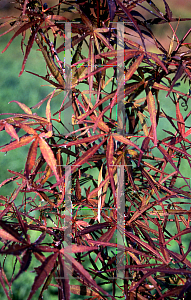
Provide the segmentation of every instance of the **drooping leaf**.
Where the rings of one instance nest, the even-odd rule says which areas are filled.
[[[29,55],[34,42],[36,37],[37,31],[38,33],[39,26],[37,26],[35,30],[32,33],[29,38],[25,53],[25,54],[22,65],[21,70],[19,74],[19,78],[21,76],[24,71],[25,66]]]
[[[50,255],[49,255],[42,264],[37,268],[35,268],[36,272],[37,272],[37,276],[35,278],[31,291],[27,300],[33,299],[32,298],[33,296],[37,290],[43,283],[45,279],[46,279],[53,268],[55,263],[58,256],[58,252],[55,253]]]
[[[34,20],[30,22],[26,23],[18,29],[11,39],[10,40],[2,52],[3,53],[5,52],[15,38],[20,34],[24,32],[28,29],[35,25],[35,24],[40,21],[37,19],[35,20]]]
[[[179,101],[177,101],[176,106],[176,116],[179,122],[178,123],[178,128],[182,136],[185,136],[185,122],[183,117],[180,111],[179,105]]]
[[[5,146],[4,148],[0,149],[0,152],[5,152],[16,149],[17,148],[24,146],[31,142],[34,138],[32,135],[32,137],[30,136],[24,136],[22,137],[21,137],[19,141],[15,141]]]
[[[30,173],[35,164],[37,152],[37,149],[39,140],[40,139],[36,138],[31,145],[29,150],[26,163],[25,168],[25,173],[27,178],[29,178]]]
[[[5,129],[8,134],[13,138],[17,140],[19,143],[19,138],[16,132],[16,131],[12,125],[8,123],[5,124]]]
[[[23,111],[27,114],[31,114],[32,116],[32,112],[30,108],[25,104],[15,100],[13,100],[8,103],[10,103],[14,102],[18,104]]]
[[[91,276],[77,260],[68,254],[66,252],[65,256],[70,263],[72,263],[73,268],[79,273],[81,278],[85,281],[88,286],[91,286],[94,291],[98,291],[102,293],[108,297],[114,300],[116,299],[112,296],[102,288],[93,280]]]
[[[59,178],[59,177],[57,173],[57,163],[52,150],[50,147],[43,138],[40,137],[39,140],[39,146],[43,156],[47,163],[49,165],[53,172],[58,182]]]
[[[27,250],[23,256],[22,259],[20,269],[19,271],[12,281],[12,282],[16,280],[23,272],[27,270],[31,262],[32,258],[32,252],[31,250]]]

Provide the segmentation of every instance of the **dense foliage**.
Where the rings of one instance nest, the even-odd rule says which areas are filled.
[[[37,263],[35,268],[36,276],[27,300],[32,299],[41,288],[38,297],[42,299],[44,291],[52,286],[57,287],[58,299],[72,299],[72,294],[88,299],[182,299],[190,299],[191,281],[190,243],[185,243],[185,238],[190,232],[190,207],[191,191],[189,173],[191,165],[190,136],[191,132],[189,104],[191,99],[189,87],[191,75],[190,50],[191,45],[187,42],[191,29],[180,38],[175,34],[181,22],[188,20],[174,17],[167,1],[163,0],[163,14],[157,6],[158,2],[139,0],[128,1],[114,0],[55,1],[53,6],[40,1],[16,0],[15,5],[16,16],[5,17],[1,26],[6,28],[4,34],[14,32],[4,51],[9,47],[14,39],[22,34],[21,49],[24,54],[20,75],[25,76],[23,72],[32,48],[37,46],[47,67],[47,74],[32,74],[43,79],[53,87],[53,92],[44,99],[38,99],[31,109],[23,103],[15,101],[25,113],[17,114],[13,112],[0,121],[0,129],[12,137],[8,143],[0,147],[0,152],[7,152],[29,144],[29,148],[24,169],[19,172],[10,169],[11,177],[2,182],[1,187],[15,181],[18,187],[7,196],[1,195],[0,228],[2,262],[0,268],[0,281],[8,300],[12,298],[11,286],[24,271],[28,272],[32,257]],[[154,35],[152,28],[166,23],[173,32],[167,50]],[[10,256],[14,258],[12,278],[8,278],[5,266]],[[35,109],[41,106],[47,100],[45,117],[39,116]],[[57,96],[64,94],[61,108],[57,103]],[[184,92],[178,90],[179,82],[184,86]],[[15,268],[16,263],[20,265],[19,270]],[[33,240],[38,232],[38,239]]]

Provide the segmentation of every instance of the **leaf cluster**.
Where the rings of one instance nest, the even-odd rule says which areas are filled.
[[[0,27],[10,26],[3,34],[14,32],[3,52],[9,47],[14,39],[22,35],[21,49],[24,54],[20,75],[24,72],[28,57],[35,43],[41,53],[47,68],[47,74],[32,74],[43,79],[52,86],[53,92],[30,108],[21,102],[15,101],[24,112],[19,114],[9,113],[9,117],[0,120],[0,130],[5,131],[11,137],[11,141],[0,148],[0,152],[8,152],[30,144],[24,171],[9,170],[11,177],[2,181],[1,186],[16,182],[17,188],[6,197],[1,194],[0,235],[3,245],[0,250],[5,262],[10,256],[14,256],[20,265],[20,270],[8,280],[3,263],[0,267],[0,281],[8,300],[11,299],[11,285],[24,272],[28,270],[32,257],[40,262],[40,266],[35,268],[36,276],[28,298],[32,299],[36,291],[41,287],[39,299],[42,299],[44,291],[51,285],[58,289],[58,299],[70,299],[72,294],[85,295],[87,299],[169,299],[189,299],[191,262],[188,257],[190,252],[191,244],[185,249],[183,242],[184,236],[190,234],[190,212],[189,208],[191,193],[189,173],[182,171],[181,166],[185,164],[189,169],[191,165],[190,140],[191,128],[187,125],[190,118],[189,104],[191,96],[189,91],[178,91],[176,87],[179,80],[191,83],[190,44],[185,41],[190,34],[191,28],[180,40],[173,28],[174,23],[189,20],[174,18],[167,1],[163,0],[164,13],[162,13],[153,1],[137,0],[130,1],[110,0],[59,1],[53,6],[30,0],[16,0],[15,4],[20,13],[18,17],[6,17]],[[168,23],[173,33],[167,50],[152,32],[152,25],[159,26]],[[43,104],[47,100],[45,118],[32,111]],[[71,124],[67,125],[64,118],[69,107],[72,107]],[[56,96],[63,93],[63,101],[60,108],[56,103]],[[32,243],[32,232],[39,232],[39,238]],[[74,128],[66,134],[62,133],[68,125]],[[147,51],[149,41],[155,50]],[[170,115],[165,111],[169,106],[173,109]],[[71,276],[77,280],[79,284],[72,284]],[[122,280],[117,274],[122,271],[124,276]],[[66,59],[71,54],[71,63]]]

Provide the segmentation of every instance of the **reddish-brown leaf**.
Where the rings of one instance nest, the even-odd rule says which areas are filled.
[[[16,132],[16,131],[12,125],[8,123],[5,124],[5,129],[6,131],[10,136],[18,141],[19,141],[19,138]]]
[[[106,140],[108,138],[103,139],[98,145],[95,145],[87,151],[78,159],[77,160],[73,165],[72,168],[72,172],[74,172],[79,166],[80,165],[81,165],[87,162],[90,157],[92,157]]]
[[[37,149],[39,140],[40,139],[36,138],[31,145],[29,150],[26,163],[25,168],[25,174],[28,179],[30,174],[30,173],[35,164],[36,157],[37,153]]]
[[[22,243],[24,240],[18,232],[11,226],[4,221],[0,220],[0,226],[2,227],[1,236],[7,240],[9,239],[16,242]]]
[[[37,136],[37,134],[36,130],[35,130],[31,127],[27,125],[20,122],[16,122],[17,125],[29,134],[31,134],[35,136]]]
[[[39,143],[40,149],[45,160],[52,170],[57,180],[58,181],[59,181],[59,177],[57,171],[57,163],[52,150],[50,147],[43,138],[39,138]]]
[[[5,152],[16,149],[17,148],[24,146],[31,142],[34,138],[35,137],[28,136],[25,136],[21,137],[19,141],[15,141],[5,146],[4,148],[0,149],[0,152]]]
[[[36,33],[38,32],[39,26],[37,26],[35,30],[32,33],[29,38],[25,53],[25,54],[22,65],[21,70],[19,74],[19,76],[21,76],[24,70],[27,60],[28,57],[32,47],[35,39],[36,37]]]
[[[132,14],[130,12],[123,4],[120,0],[115,0],[122,10],[124,11],[128,18],[131,23],[132,23],[136,30],[139,34],[143,44],[143,46],[146,50],[144,39],[141,31],[139,27],[135,18],[133,18]]]
[[[22,259],[20,269],[16,276],[15,277],[12,281],[12,282],[16,280],[23,272],[27,270],[31,262],[32,258],[32,252],[31,250],[27,250],[23,256]]]
[[[165,149],[159,145],[158,144],[158,149],[159,149],[166,159],[173,167],[180,175],[184,180],[186,183],[188,187],[189,185],[186,179],[181,173],[180,171],[176,166],[171,157]]]
[[[116,299],[112,296],[102,288],[93,280],[91,276],[77,260],[71,256],[69,254],[65,253],[65,256],[67,260],[71,263],[73,267],[80,276],[86,283],[87,284],[93,288],[93,290],[96,290],[102,293],[108,297],[114,300]]]
[[[2,52],[3,53],[5,52],[15,38],[16,37],[20,34],[24,32],[28,29],[35,25],[35,24],[39,22],[39,21],[37,18],[36,20],[26,23],[17,30],[16,32],[10,40]]]
[[[31,291],[27,300],[33,299],[32,298],[34,294],[37,290],[43,283],[46,278],[47,278],[49,274],[52,270],[55,264],[56,260],[58,256],[58,252],[48,256],[42,264],[37,268],[35,268],[36,272],[37,272],[37,276],[35,278]]]
[[[122,143],[123,143],[137,149],[138,150],[142,153],[144,152],[134,143],[127,138],[121,135],[117,134],[112,134],[112,135],[114,138],[115,139]]]
[[[64,146],[69,147],[75,145],[77,145],[85,143],[90,143],[106,135],[104,134],[98,134],[100,135],[95,135],[81,139],[78,139],[74,141],[68,142],[69,143],[54,145],[56,146],[60,146],[58,147]]]
[[[153,88],[155,88],[160,90],[171,91],[169,90],[171,89],[163,85],[156,82],[155,82],[153,86]],[[172,89],[171,92],[173,92],[179,94],[188,98],[191,98],[191,96],[188,95],[179,91]]]
[[[58,259],[60,266],[60,274],[62,285],[64,297],[64,300],[70,300],[70,284],[68,276],[66,272],[66,268],[64,268],[64,261],[61,255],[59,253]]]
[[[178,128],[182,136],[185,136],[185,122],[183,117],[180,111],[179,105],[179,101],[177,101],[176,106],[176,116],[178,121],[181,121],[179,122],[178,123]]]
[[[141,63],[144,57],[144,54],[141,54],[131,66],[127,72],[126,73],[125,78],[125,82],[127,82],[133,75],[134,74]]]
[[[21,242],[19,240],[9,233],[3,229],[0,229],[0,237],[5,240],[16,242]]]
[[[113,193],[113,196],[116,202],[116,195],[115,184],[113,174],[113,163],[114,155],[113,157],[114,153],[114,143],[113,138],[111,135],[108,140],[108,142],[106,154],[107,164],[109,176],[110,181]]]

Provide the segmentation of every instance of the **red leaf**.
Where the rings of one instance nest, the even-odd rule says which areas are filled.
[[[37,19],[28,23],[26,23],[17,30],[17,31],[10,40],[2,52],[3,53],[5,52],[15,38],[16,37],[20,34],[22,33],[33,26],[38,22],[39,22],[39,19]]]
[[[35,30],[32,33],[29,38],[28,43],[26,49],[25,55],[23,61],[20,73],[19,72],[19,76],[21,76],[24,70],[27,59],[33,44],[36,37],[36,33],[38,32],[39,26],[37,26]]]
[[[139,157],[138,166],[140,166],[140,164],[143,154],[148,148],[149,142],[150,142],[150,138],[147,136],[143,141],[141,148],[142,151],[144,151],[140,153]]]
[[[64,261],[61,255],[59,253],[58,261],[59,259],[60,269],[60,274],[62,285],[63,292],[64,296],[64,300],[70,300],[70,284],[67,273],[63,271],[67,270],[64,267]]]
[[[24,136],[22,137],[21,137],[19,141],[15,141],[7,145],[2,149],[0,149],[0,152],[5,152],[16,149],[17,148],[24,146],[31,142],[34,138],[32,135],[32,137],[30,136]]]
[[[7,240],[13,240],[11,241],[22,243],[23,241],[23,239],[17,231],[11,226],[4,221],[0,220],[0,226],[4,229],[1,229],[1,234],[0,232],[1,237]]]
[[[181,64],[180,64],[177,70],[176,74],[169,90],[166,96],[167,98],[171,92],[172,90],[173,92],[173,88],[177,80],[181,78],[181,77],[184,72],[184,66]]]
[[[134,143],[125,137],[121,135],[117,134],[112,134],[113,137],[120,142],[135,148],[142,153],[144,152]]]
[[[66,253],[65,252],[65,256],[69,262],[71,262],[74,269],[79,273],[81,278],[83,278],[83,280],[88,284],[89,288],[90,286],[94,288],[94,290],[96,290],[102,293],[108,297],[113,299],[114,300],[116,299],[104,290],[93,280],[91,276],[77,260],[72,257]]]
[[[170,90],[171,89],[161,84],[155,82],[153,86],[153,88],[161,90],[170,91]],[[191,98],[191,96],[188,95],[179,91],[172,89],[171,92],[173,92],[184,96],[188,98]]]
[[[77,160],[73,165],[72,167],[72,171],[73,173],[75,169],[76,170],[79,166],[80,165],[81,165],[87,162],[89,158],[93,156],[96,151],[97,153],[97,151],[106,140],[106,138],[103,140],[97,145],[95,145],[87,151],[78,159]]]
[[[27,125],[20,122],[16,122],[17,125],[29,134],[31,134],[35,136],[37,136],[37,132],[31,127]]]
[[[131,66],[127,72],[126,73],[125,78],[125,82],[129,80],[133,75],[141,63],[144,57],[144,54],[141,54]]]
[[[5,124],[5,129],[6,131],[10,136],[18,141],[19,141],[19,138],[16,132],[16,131],[12,125],[8,123]]]
[[[113,137],[111,136],[110,135],[108,142],[106,154],[107,164],[109,177],[113,193],[113,196],[115,200],[113,201],[116,201],[116,195],[115,184],[113,174],[113,169],[114,147]]]
[[[40,149],[44,158],[45,159],[47,163],[50,167],[55,175],[55,176],[57,180],[58,181],[59,181],[59,177],[57,171],[57,163],[52,150],[50,147],[43,138],[39,138],[39,143]]]
[[[168,70],[167,69],[160,59],[158,58],[157,54],[151,53],[152,52],[147,52],[147,56],[151,58],[150,59],[154,60],[154,61],[164,69],[167,74],[168,74]]]
[[[27,300],[30,300],[39,287],[42,285],[44,281],[48,276],[52,270],[55,264],[58,254],[58,252],[47,257],[43,263],[37,268],[35,268],[36,272],[37,272],[37,276],[35,278],[31,291]]]
[[[30,173],[35,163],[37,153],[37,149],[39,140],[40,139],[36,138],[31,145],[29,150],[26,163],[25,168],[25,174],[28,179],[30,174]]]
[[[32,254],[31,250],[27,250],[25,254],[23,255],[20,269],[16,276],[15,277],[12,281],[12,282],[16,280],[23,272],[27,270],[31,262],[32,258]]]
[[[3,229],[0,229],[0,237],[5,240],[16,242],[19,242],[19,240],[9,233]]]
[[[184,119],[180,111],[179,104],[179,102],[177,102],[176,105],[176,116],[178,121],[181,121],[179,122],[178,123],[178,128],[182,136],[185,136],[185,124]]]
[[[173,167],[181,176],[183,178],[189,188],[189,185],[187,181],[186,180],[186,179],[181,173],[174,163],[171,157],[165,149],[164,149],[159,145],[158,144],[158,149],[159,149],[166,159]]]
[[[66,144],[67,143],[63,144],[58,144],[57,146],[59,147],[64,146],[69,147],[75,145],[77,145],[85,143],[90,143],[106,135],[104,134],[98,134],[100,135],[95,135],[81,139],[78,139],[74,141],[69,142]]]

